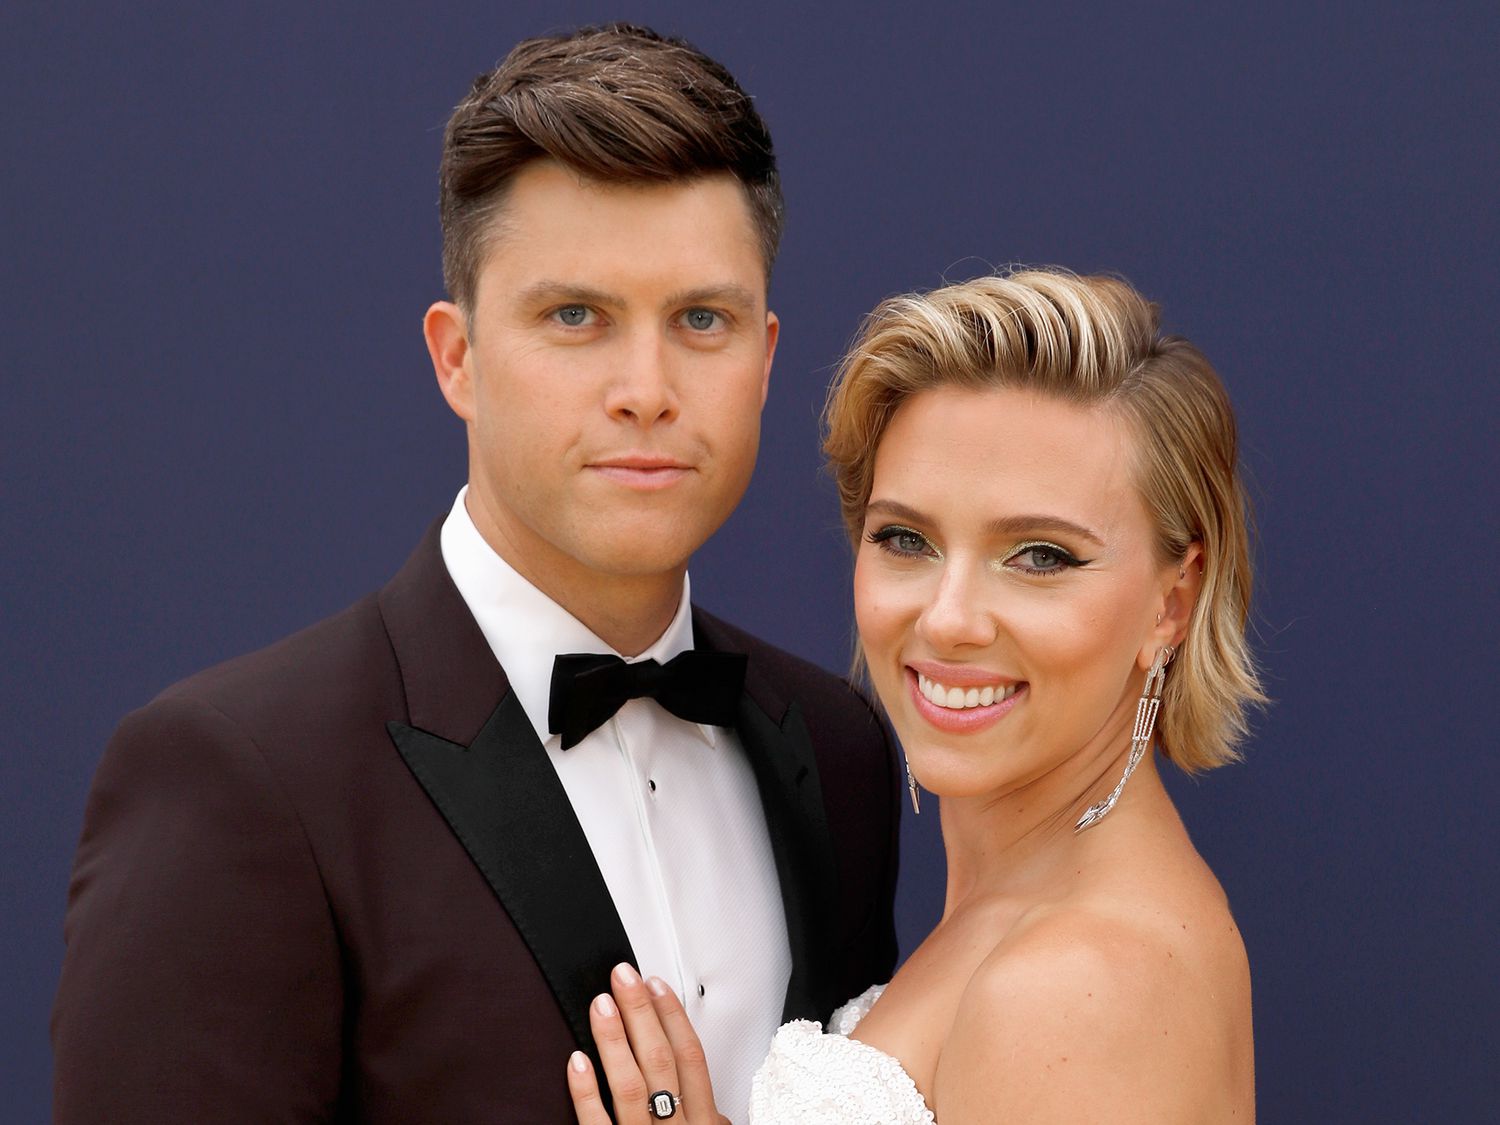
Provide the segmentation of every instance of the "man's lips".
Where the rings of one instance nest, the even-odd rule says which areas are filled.
[[[665,456],[644,454],[628,454],[604,458],[588,463],[587,468],[613,482],[637,491],[652,491],[670,487],[693,471],[689,464]]]

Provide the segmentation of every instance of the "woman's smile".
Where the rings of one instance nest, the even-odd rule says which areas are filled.
[[[1007,716],[1021,701],[1027,686],[1025,681],[1003,677],[985,669],[921,662],[905,668],[908,687],[916,713],[939,730],[954,733],[970,733],[987,728]]]

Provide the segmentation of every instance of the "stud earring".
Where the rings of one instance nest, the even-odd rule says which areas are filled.
[[[1175,650],[1172,646],[1162,646],[1157,652],[1147,676],[1138,706],[1127,765],[1122,777],[1111,793],[1105,799],[1090,806],[1080,817],[1075,826],[1075,834],[1096,825],[1116,804],[1126,783],[1149,748],[1160,704],[1161,693],[1164,685],[1166,666],[1174,656]]]
[[[914,815],[920,815],[920,791],[910,768],[909,763],[905,763],[905,767],[908,789],[913,809]]]

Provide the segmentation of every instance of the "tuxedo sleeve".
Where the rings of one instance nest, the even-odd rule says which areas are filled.
[[[895,895],[899,870],[900,822],[906,790],[901,778],[902,768],[900,755],[889,727],[872,710],[871,717],[878,732],[879,754],[885,786],[880,787],[880,805],[884,814],[884,845],[875,858],[879,871],[871,912],[846,954],[845,963],[859,966],[856,978],[848,982],[848,996],[856,996],[871,984],[887,983],[894,973],[898,958],[898,944],[895,923]]]
[[[69,890],[63,971],[52,1018],[55,1122],[212,1121],[216,1123],[325,1120],[337,1100],[341,1059],[342,989],[337,935],[314,855],[294,807],[258,749],[235,722],[204,701],[170,695],[127,717],[111,740],[92,786]]]
[[[891,730],[863,697],[844,685],[835,726],[827,717],[813,720],[821,725],[814,736],[837,748],[819,764],[823,774],[821,790],[839,870],[840,898],[829,926],[836,936],[823,969],[829,979],[820,999],[824,1015],[872,985],[888,983],[895,969],[898,951],[893,907],[899,866],[900,820],[906,793],[899,754]]]

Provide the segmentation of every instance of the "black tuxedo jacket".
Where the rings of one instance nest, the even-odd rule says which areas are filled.
[[[57,1122],[571,1122],[563,1068],[574,1047],[592,1050],[585,1011],[613,965],[634,955],[565,792],[442,561],[436,524],[403,569],[380,593],[267,649],[193,676],[123,720],[94,779],[69,894],[65,962],[52,1020]],[[817,1018],[891,972],[899,790],[891,741],[868,705],[837,678],[695,610],[696,646],[750,654],[737,731],[756,774],[784,895],[793,963],[784,1014]]]

